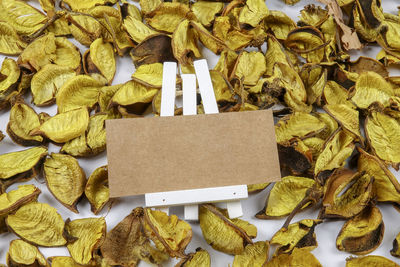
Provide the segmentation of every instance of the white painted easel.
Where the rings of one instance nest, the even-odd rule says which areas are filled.
[[[151,193],[145,194],[145,200],[146,206],[158,208],[163,210],[168,214],[168,206],[177,206],[184,205],[185,220],[198,220],[198,204],[214,202],[227,202],[227,209],[230,218],[241,217],[243,213],[240,200],[248,197],[247,185],[236,185],[234,186],[214,187],[201,189],[185,190]],[[183,100],[183,115],[197,115],[196,85],[196,75],[205,113],[208,114],[215,114],[219,112],[206,59],[194,61],[194,66],[196,74],[182,74]],[[161,97],[161,107],[160,116],[174,116],[176,91],[176,86],[177,64],[174,62],[165,62],[163,66],[163,77]]]

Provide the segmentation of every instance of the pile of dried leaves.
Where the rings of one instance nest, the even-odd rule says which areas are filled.
[[[368,254],[379,246],[384,234],[384,223],[377,202],[388,202],[400,208],[400,184],[387,167],[400,168],[400,77],[390,77],[386,66],[400,63],[400,16],[383,12],[380,0],[319,0],[326,8],[310,5],[303,8],[297,23],[280,11],[269,10],[263,0],[205,1],[175,0],[169,3],[158,0],[140,0],[140,8],[123,0],[65,0],[55,4],[53,0],[39,0],[43,12],[20,0],[0,0],[0,53],[17,57],[4,59],[0,72],[0,110],[9,110],[8,136],[18,145],[32,147],[0,155],[0,232],[14,232],[20,239],[11,242],[7,258],[8,266],[62,266],[136,266],[140,260],[160,265],[171,257],[180,258],[179,266],[210,266],[210,255],[202,248],[190,253],[185,251],[192,238],[192,226],[174,216],[148,209],[136,208],[114,228],[107,233],[104,217],[97,217],[65,221],[52,206],[37,201],[40,190],[33,185],[20,185],[17,190],[6,191],[10,185],[31,179],[42,172],[48,189],[58,201],[77,214],[77,203],[85,194],[95,215],[109,202],[107,166],[98,167],[87,179],[76,157],[91,157],[105,151],[105,119],[137,117],[151,110],[159,115],[162,78],[162,61],[178,61],[183,73],[193,73],[193,60],[202,57],[203,46],[221,57],[210,74],[221,113],[273,108],[277,121],[275,127],[283,176],[282,181],[273,184],[264,209],[254,216],[260,219],[287,217],[286,223],[269,241],[253,242],[258,232],[255,226],[241,219],[229,219],[226,211],[210,204],[201,206],[199,217],[204,239],[216,250],[235,255],[232,266],[322,266],[311,252],[317,245],[314,228],[326,220],[339,219],[345,221],[336,241],[337,249],[358,255]],[[111,85],[116,69],[116,57],[129,54],[137,68],[129,82]],[[380,256],[363,256],[347,259],[346,266],[400,266]],[[370,44],[378,44],[381,48],[376,59],[361,57],[356,61],[350,61],[348,50],[361,48]],[[44,258],[36,246],[52,247],[66,246],[72,256]],[[321,207],[319,217],[290,223],[295,214],[310,206]],[[54,116],[37,112],[23,99],[26,94],[32,94],[32,104],[38,107],[56,104],[59,112]],[[394,240],[391,255],[400,258],[400,234]],[[46,145],[50,142],[60,145],[60,152],[49,155]],[[83,55],[67,38],[71,37],[88,48]],[[260,191],[269,185],[249,185],[249,192]],[[268,257],[270,244],[277,245],[272,258]],[[176,108],[176,115],[182,114],[182,109]],[[297,0],[284,0],[293,5]],[[4,136],[0,131],[0,142]]]

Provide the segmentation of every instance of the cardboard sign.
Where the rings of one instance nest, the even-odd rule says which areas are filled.
[[[106,120],[107,151],[109,178],[110,197],[117,197],[158,192],[236,185],[271,182],[280,180],[280,169],[272,114],[271,110],[239,112],[189,116],[138,118]]]

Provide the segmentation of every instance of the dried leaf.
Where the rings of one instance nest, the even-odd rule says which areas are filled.
[[[250,244],[246,246],[244,252],[241,254],[235,255],[235,257],[233,261],[232,267],[243,267],[262,266],[268,261],[269,243],[268,241],[260,241],[253,244]]]
[[[14,28],[9,25],[8,23],[4,22],[0,22],[0,53],[6,55],[19,55],[23,50],[26,46],[25,42],[21,40]]]
[[[372,255],[368,255],[370,256],[356,257],[351,257],[346,259],[346,267],[370,266],[379,266],[392,267],[396,267],[400,266],[394,262],[382,256]]]
[[[85,194],[90,203],[92,212],[97,215],[108,202],[109,200],[108,176],[108,170],[107,166],[103,166],[98,168],[92,173],[88,179],[85,189]]]
[[[174,267],[210,267],[211,265],[211,261],[209,253],[205,250],[200,248],[197,248],[195,253],[190,253],[187,258],[188,259],[183,259]]]
[[[49,267],[49,264],[43,255],[38,249],[38,248],[20,239],[15,240],[11,241],[9,246],[9,250],[7,254],[7,262],[8,266],[26,266]]]
[[[58,214],[56,209],[44,203],[31,202],[18,209],[15,214],[8,216],[6,220],[7,224],[13,232],[24,240],[36,245],[48,247],[61,246],[65,245],[67,242],[63,235],[64,227],[64,222],[61,216]]]

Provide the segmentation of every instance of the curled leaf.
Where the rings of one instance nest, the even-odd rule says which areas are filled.
[[[58,201],[66,207],[74,212],[78,213],[76,205],[83,193],[86,182],[85,175],[77,160],[71,156],[62,154],[52,153],[49,158],[47,158],[44,164],[44,171],[46,183],[49,190]]]
[[[67,242],[63,235],[64,227],[64,222],[61,216],[58,214],[56,209],[44,203],[31,202],[18,209],[16,213],[7,217],[6,222],[12,231],[24,240],[36,245],[48,247],[59,246],[64,246]]]
[[[94,214],[99,213],[109,200],[108,176],[108,170],[107,166],[103,166],[98,168],[92,173],[88,179],[85,189],[85,194],[89,201],[91,205],[91,209]]]
[[[208,244],[209,244],[215,249],[222,252],[235,255],[243,253],[247,244],[253,244],[251,239],[255,237],[256,231],[255,226],[252,225],[244,221],[236,219],[236,222],[227,217],[226,211],[221,210],[210,204],[200,205],[199,216],[200,226],[204,237]]]

